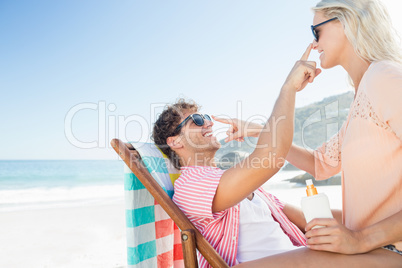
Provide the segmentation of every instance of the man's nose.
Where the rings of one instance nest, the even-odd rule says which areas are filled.
[[[214,124],[212,120],[205,120],[206,122],[206,126],[208,127],[212,127]]]

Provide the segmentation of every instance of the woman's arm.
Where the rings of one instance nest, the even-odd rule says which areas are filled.
[[[296,167],[309,173],[314,177],[315,175],[315,159],[313,153],[313,151],[293,144],[292,145],[286,157],[286,160]]]
[[[336,209],[331,209],[332,214],[335,219],[341,224],[342,224],[342,210]]]
[[[235,119],[229,119],[213,116],[213,119],[217,121],[223,123],[231,125],[226,134],[228,135],[224,142],[228,142],[234,140],[243,141],[245,137],[258,137],[265,126],[252,122],[248,122],[243,120]],[[315,162],[313,152],[314,151],[292,144],[288,153],[286,157],[286,160],[296,167],[309,173],[313,176],[315,175]]]
[[[361,231],[363,239],[361,242],[362,247],[366,252],[376,248],[380,247],[400,241],[402,241],[402,211],[399,212],[373,225],[369,226]]]

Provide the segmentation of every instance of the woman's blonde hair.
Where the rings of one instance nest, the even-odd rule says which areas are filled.
[[[402,53],[400,45],[400,38],[393,27],[388,13],[384,5],[378,0],[321,0],[313,9],[314,12],[322,12],[326,17],[330,18],[337,17],[344,27],[345,34],[358,56],[370,62],[382,60],[390,60],[402,63]]]

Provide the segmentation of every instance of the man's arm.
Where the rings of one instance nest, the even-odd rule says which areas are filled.
[[[224,210],[238,203],[263,184],[279,170],[283,166],[293,139],[295,95],[297,91],[301,90],[319,74],[322,70],[316,68],[316,63],[307,61],[311,48],[311,44],[302,56],[301,60],[296,63],[285,82],[281,90],[271,115],[261,132],[256,148],[250,156],[230,169],[224,172],[222,176],[213,201],[212,211],[215,212]]]
[[[306,221],[303,213],[301,209],[300,208],[286,203],[282,211],[290,221],[296,225],[303,233],[305,233]]]
[[[285,205],[282,211],[291,222],[293,223],[304,233],[306,232],[305,228],[306,228],[307,223],[305,219],[303,211],[299,207],[288,204],[285,204]],[[334,210],[331,210],[334,217],[339,224],[342,224],[342,211],[337,209],[332,209]]]

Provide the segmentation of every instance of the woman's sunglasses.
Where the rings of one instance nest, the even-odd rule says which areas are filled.
[[[198,126],[203,126],[205,122],[204,119],[209,120],[207,121],[212,121],[211,117],[209,115],[205,114],[204,115],[198,114],[191,114],[178,125],[174,132],[174,133],[178,133],[183,126],[185,125],[188,120],[192,119],[195,125],[196,124]]]
[[[311,25],[311,29],[315,40],[317,43],[319,39],[319,35],[318,33],[315,29],[320,26],[324,24],[334,20],[338,18],[336,17],[331,19],[330,19],[316,25]]]

